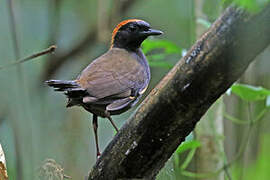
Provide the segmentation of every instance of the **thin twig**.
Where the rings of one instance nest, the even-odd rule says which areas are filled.
[[[57,47],[54,45],[53,45],[48,48],[39,52],[33,54],[22,59],[15,61],[12,63],[2,66],[0,66],[0,70],[4,69],[5,68],[11,67],[15,65],[20,64],[33,59],[38,57],[44,55],[51,53],[53,53]]]
[[[35,54],[31,56],[20,60],[21,57],[18,34],[16,23],[16,18],[14,8],[14,0],[8,0],[7,2],[8,6],[9,18],[11,32],[14,52],[16,61],[3,67],[8,67],[17,64],[15,74],[17,77],[13,82],[15,87],[20,87],[21,92],[15,91],[15,96],[18,97],[20,92],[22,99],[23,105],[19,103],[16,103],[16,109],[20,109],[24,112],[25,116],[20,117],[20,120],[27,120],[23,122],[30,125],[27,128],[31,130],[27,132],[28,140],[28,147],[30,147],[28,150],[29,155],[28,157],[29,167],[33,167],[34,158],[32,148],[33,150],[33,146],[32,131],[33,130],[32,123],[32,118],[29,107],[30,107],[29,96],[28,92],[26,90],[26,82],[24,77],[23,70],[21,67],[20,63],[35,58],[40,54]],[[16,178],[19,180],[24,180],[23,172],[23,168],[22,153],[21,151],[25,149],[20,140],[22,134],[21,130],[20,121],[13,117],[11,122],[12,128],[14,135],[14,141],[16,161]],[[33,175],[32,168],[30,168],[29,174]],[[0,69],[4,69],[2,66]],[[19,88],[14,88],[17,89]]]

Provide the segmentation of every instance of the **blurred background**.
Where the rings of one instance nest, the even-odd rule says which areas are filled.
[[[136,18],[145,20],[150,23],[152,27],[163,31],[164,35],[158,39],[149,39],[143,46],[150,62],[152,78],[150,86],[145,94],[147,95],[151,90],[170,69],[185,53],[201,34],[205,32],[222,12],[224,8],[219,0],[112,0],[46,0],[6,0],[1,2],[0,11],[0,66],[10,63],[46,48],[54,44],[58,47],[54,54],[44,56],[32,61],[10,68],[0,70],[0,141],[6,156],[9,179],[38,179],[37,175],[47,163],[46,159],[52,159],[63,168],[64,173],[74,179],[84,179],[96,160],[95,145],[92,127],[92,115],[77,107],[65,109],[66,100],[64,96],[55,92],[44,85],[44,81],[50,79],[74,79],[85,66],[108,49],[110,45],[110,38],[113,27],[122,20],[130,18]],[[178,150],[167,163],[156,179],[257,179],[264,180],[269,179],[270,157],[267,153],[270,149],[270,131],[269,113],[265,112],[258,122],[252,124],[245,121],[257,116],[265,107],[265,99],[247,103],[235,95],[224,95],[212,108],[206,115],[196,131],[187,138],[187,148]],[[270,48],[260,54],[241,78],[239,82],[256,86],[261,86],[270,89],[269,63]],[[107,120],[100,118],[98,131],[101,150],[105,148],[114,135],[113,129]],[[125,113],[112,118],[120,128],[137,107],[135,107]],[[212,148],[212,142],[215,151],[205,154],[199,149],[204,147],[204,137],[209,137],[206,146]],[[214,162],[218,164],[215,168],[203,169],[209,163],[204,159],[211,159],[210,155],[214,155]],[[156,53],[148,50],[157,48],[165,50]],[[237,123],[233,117],[244,120]],[[230,162],[230,169],[225,165]]]

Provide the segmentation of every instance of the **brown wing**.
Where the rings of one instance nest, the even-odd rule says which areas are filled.
[[[132,91],[139,91],[146,86],[147,76],[145,71],[143,67],[135,58],[136,58],[125,50],[116,48],[113,48],[90,64],[89,66],[85,68],[78,79],[78,82],[82,88],[86,89],[90,96],[100,99],[108,97],[117,98],[118,94],[123,94],[127,95],[126,97],[130,96]],[[125,92],[131,92],[129,94]]]

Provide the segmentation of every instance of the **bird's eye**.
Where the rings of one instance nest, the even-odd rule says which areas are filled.
[[[132,33],[133,32],[137,30],[137,27],[135,26],[130,26],[129,29]]]
[[[146,26],[141,28],[145,31],[147,31],[151,28]]]

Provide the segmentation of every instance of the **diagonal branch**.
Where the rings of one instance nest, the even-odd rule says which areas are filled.
[[[184,141],[186,136],[193,130],[196,124],[211,105],[241,76],[248,66],[257,55],[265,49],[270,42],[270,6],[267,6],[264,10],[257,14],[252,15],[239,8],[229,7],[225,12],[212,26],[196,43],[186,55],[175,66],[148,96],[134,115],[128,121],[107,147],[98,161],[91,171],[89,175],[88,179],[102,180],[124,178],[137,178],[154,179],[157,173],[180,144]]]

